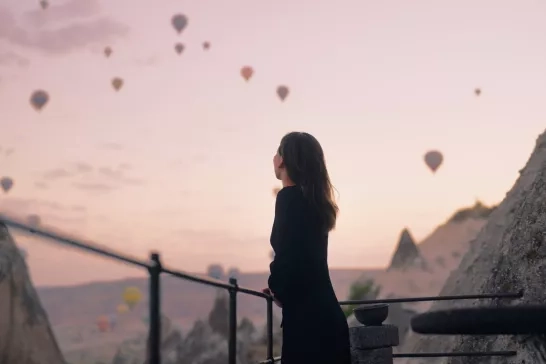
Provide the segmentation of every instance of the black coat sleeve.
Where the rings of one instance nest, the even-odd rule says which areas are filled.
[[[285,302],[295,295],[292,294],[302,289],[301,264],[303,237],[301,220],[302,216],[301,207],[297,200],[295,201],[281,191],[277,196],[275,211],[275,220],[274,224],[275,234],[275,241],[274,246],[275,254],[273,262],[270,265],[270,275],[268,281],[268,285],[275,296],[281,303]]]

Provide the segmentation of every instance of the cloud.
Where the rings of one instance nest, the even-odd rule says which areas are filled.
[[[101,143],[99,146],[101,149],[114,150],[118,151],[123,149],[123,146],[120,144],[113,142],[103,142],[105,143]]]
[[[64,168],[54,168],[56,169],[49,170],[43,173],[43,178],[47,180],[53,180],[70,177],[74,175],[74,173]]]
[[[87,211],[87,208],[85,206],[81,205],[72,205],[71,208],[72,211],[83,212]]]
[[[4,39],[12,44],[29,48],[39,49],[44,52],[51,53],[63,53],[72,51],[87,46],[92,43],[104,42],[112,38],[125,36],[128,32],[127,26],[108,18],[103,17],[97,19],[74,22],[68,25],[60,26],[55,29],[40,29],[40,31],[30,31],[19,25],[16,19],[10,11],[4,7],[0,7],[0,40]],[[66,14],[61,16],[62,20],[70,11],[62,10],[60,14]]]
[[[130,185],[136,185],[141,184],[144,182],[140,179],[133,178],[125,176],[125,172],[128,170],[126,168],[122,168],[122,163],[117,168],[107,167],[101,167],[98,169],[98,173],[109,180],[113,182],[117,182]]]
[[[77,162],[79,163],[75,163],[74,167],[78,173],[82,174],[86,173],[91,172],[94,170],[94,167],[87,163],[81,162]]]
[[[48,189],[49,187],[49,185],[44,182],[42,182],[38,181],[34,183],[34,186],[39,189]]]
[[[24,15],[35,27],[42,27],[50,23],[55,22],[69,20],[76,18],[86,18],[100,14],[100,3],[96,0],[72,0],[59,5],[50,5],[46,11],[38,7],[34,10],[29,11]]]
[[[192,246],[204,248],[197,250],[202,250],[205,252],[213,246],[218,247],[222,246],[229,250],[234,246],[232,244],[240,246],[244,245],[247,246],[253,246],[259,244],[267,244],[269,240],[267,236],[259,237],[242,238],[238,236],[234,236],[231,232],[224,230],[200,230],[183,228],[185,229],[181,229],[175,230],[171,236],[184,241],[191,242]]]
[[[108,184],[102,183],[93,183],[79,182],[75,182],[71,184],[73,185],[72,186],[78,189],[85,190],[92,192],[110,192],[113,190],[117,189],[119,187]]]
[[[138,66],[143,66],[145,67],[157,65],[159,62],[159,58],[156,56],[149,56],[151,57],[139,58],[135,59],[135,64]]]
[[[9,51],[5,52],[0,53],[0,66],[7,66],[14,65],[19,67],[24,68],[28,67],[30,63],[30,60],[16,53]]]
[[[59,223],[64,224],[68,223],[72,224],[85,222],[86,218],[85,210],[76,210],[72,207],[67,207],[57,202],[53,201],[34,199],[9,197],[2,201],[1,209],[1,213],[10,216],[23,218],[31,214],[36,214],[40,216],[42,223],[51,224]],[[76,211],[76,215],[72,214]]]
[[[49,181],[72,177],[79,175],[88,173],[93,171],[95,169],[90,164],[83,162],[78,162],[73,164],[70,168],[56,168],[46,171],[42,174],[42,178]]]

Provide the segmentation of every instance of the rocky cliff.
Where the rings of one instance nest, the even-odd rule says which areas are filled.
[[[425,270],[427,269],[427,265],[420,253],[419,249],[416,244],[408,229],[406,227],[401,233],[398,244],[394,253],[387,271],[396,269],[400,270],[404,270],[408,268],[419,268]]]
[[[0,363],[33,364],[61,364],[65,361],[51,329],[47,315],[41,304],[40,300],[33,285],[24,259],[16,245],[6,226],[0,223]]]
[[[480,305],[505,305],[523,303],[546,303],[546,207],[546,132],[537,139],[536,146],[525,168],[520,171],[520,176],[501,204],[491,214],[487,223],[474,241],[458,267],[448,278],[440,294],[445,295],[509,292],[524,290],[526,294],[522,300],[485,300],[436,302],[431,310]],[[546,340],[542,337],[522,337],[500,336],[482,337],[436,336],[422,336],[412,333],[406,342],[403,352],[434,352],[512,350],[518,350],[518,358],[448,358],[413,360],[412,363],[449,364],[472,363],[546,363]]]

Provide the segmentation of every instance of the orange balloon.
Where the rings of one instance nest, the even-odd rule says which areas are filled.
[[[247,81],[253,76],[254,71],[252,67],[248,66],[244,66],[240,71],[243,78]]]
[[[99,316],[96,323],[99,330],[99,331],[104,332],[106,332],[109,328],[110,326],[108,317],[104,316]]]

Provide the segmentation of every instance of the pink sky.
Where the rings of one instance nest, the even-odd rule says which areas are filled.
[[[16,149],[10,157],[0,157],[0,174],[12,176],[17,183],[8,195],[0,196],[0,210],[19,214],[40,213],[44,223],[144,258],[151,249],[159,250],[168,264],[188,271],[204,271],[209,263],[217,262],[246,271],[266,271],[274,201],[270,189],[277,184],[272,173],[271,158],[283,133],[294,130],[307,130],[322,142],[334,184],[340,192],[341,213],[337,230],[331,235],[330,260],[331,267],[377,267],[387,264],[400,232],[406,225],[419,240],[458,209],[479,199],[488,204],[499,202],[514,182],[546,124],[546,42],[545,1],[533,0],[364,1],[360,0],[195,1],[91,0],[50,1],[51,7],[43,12],[36,2],[5,0],[0,6],[0,147]],[[35,240],[21,239],[21,243],[29,252],[29,263],[37,284],[64,284],[134,275],[134,270]],[[436,175],[432,175],[421,159],[428,149],[442,150],[446,160]],[[37,88],[49,91],[50,103],[39,114],[29,106],[30,93]],[[179,37],[169,23],[172,15],[179,12],[188,15],[189,25]],[[283,104],[274,93],[279,83],[289,85],[291,93]],[[246,84],[238,73],[245,64],[255,68],[255,76]],[[118,94],[109,86],[112,77],[124,77],[125,85]],[[187,46],[180,57],[172,48],[179,40]],[[109,60],[101,54],[107,44],[114,50]],[[213,44],[207,53],[200,48],[204,40]],[[483,90],[479,98],[472,93],[476,86]]]

